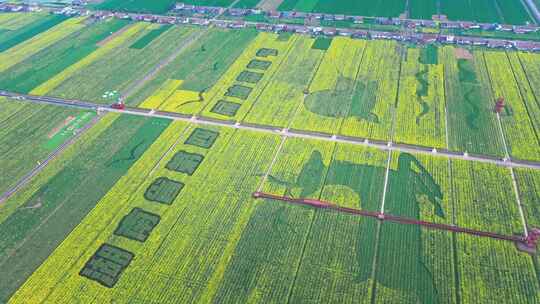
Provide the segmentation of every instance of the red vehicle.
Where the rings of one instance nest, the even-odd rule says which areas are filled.
[[[111,105],[111,108],[120,110],[124,110],[125,108],[125,104],[122,102],[117,102],[119,103],[115,103]]]

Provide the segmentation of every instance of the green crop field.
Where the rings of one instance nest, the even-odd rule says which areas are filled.
[[[540,303],[540,260],[536,246],[526,247],[525,236],[534,237],[540,221],[540,53],[438,44],[416,45],[389,40],[329,37],[257,31],[253,26],[242,29],[174,25],[90,17],[63,18],[41,13],[0,14],[0,41],[8,46],[0,52],[0,94],[0,121],[0,303],[512,303]],[[449,17],[523,23],[530,19],[511,0],[456,1],[366,1],[287,0],[270,4],[285,10],[429,18],[432,14],[455,10]],[[164,13],[173,1],[108,1],[90,5],[106,9]],[[198,5],[254,7],[259,1],[186,1]],[[109,105],[119,100],[125,100],[127,108]],[[497,100],[503,100],[499,113],[494,110]]]
[[[166,12],[172,8],[176,1],[170,0],[134,0],[130,1],[116,0],[106,0],[94,6],[97,9],[105,10],[122,11],[136,12],[145,13],[153,13],[157,14]]]
[[[66,17],[60,16],[43,16],[43,17],[29,24],[22,24],[21,26],[3,33],[0,37],[0,52],[4,51],[8,49],[33,37],[34,36],[43,32],[58,24],[66,19]],[[8,29],[14,26],[14,24],[6,24],[4,28]],[[0,23],[0,29],[2,26]]]
[[[82,128],[85,124],[75,125],[76,118],[84,113],[80,111],[50,106],[24,104],[18,101],[0,98],[0,148],[1,153],[0,164],[2,171],[0,178],[0,193],[4,193],[29,171],[36,166],[38,162],[42,161],[59,146],[74,135],[75,130]],[[72,132],[61,130],[65,127],[73,127]]]
[[[431,20],[433,15],[446,15],[450,20],[454,20],[516,24],[523,24],[533,21],[526,8],[525,3],[515,0],[481,0],[477,1],[457,0],[412,0],[408,1],[400,0],[355,1],[337,0],[339,1],[323,0],[284,0],[279,7],[280,11],[297,11],[352,15],[387,17],[398,17],[403,14],[414,19],[422,19]]]
[[[76,145],[71,147],[72,151],[65,151],[65,156],[55,162],[50,169],[42,172],[26,191],[19,193],[0,209],[0,225],[3,231],[0,244],[2,254],[0,267],[3,273],[0,294],[2,301],[7,300],[24,281],[49,255],[66,236],[95,205],[99,200],[137,160],[168,125],[169,121],[156,119],[142,119],[134,117],[123,116],[111,121],[102,121]]]
[[[50,47],[45,48],[21,62],[20,64],[13,66],[0,76],[0,87],[13,91],[24,93],[28,93],[68,67],[82,59],[99,48],[98,43],[106,38],[113,33],[126,26],[127,22],[116,20],[98,22],[83,29],[63,39]]]
[[[385,0],[378,0],[373,2],[340,0],[336,1],[326,0],[286,0],[279,6],[279,10],[286,11],[298,10],[297,11],[315,12],[333,14],[361,15],[364,16],[381,16],[396,17],[405,12],[406,1],[400,0],[393,1]]]

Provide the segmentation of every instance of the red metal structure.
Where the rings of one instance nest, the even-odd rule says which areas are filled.
[[[271,199],[295,204],[306,205],[321,209],[329,209],[341,212],[374,218],[383,221],[387,221],[411,225],[418,225],[427,228],[467,234],[482,237],[488,237],[494,239],[515,242],[519,250],[526,251],[530,253],[534,252],[540,236],[540,229],[535,228],[529,231],[527,236],[515,236],[503,235],[496,233],[465,228],[452,225],[429,222],[398,216],[391,215],[379,212],[367,211],[338,206],[332,203],[313,199],[297,199],[289,197],[276,195],[260,192],[254,192],[253,197],[257,199]]]
[[[503,97],[499,97],[495,105],[494,111],[500,114],[504,108],[505,106],[505,101]]]

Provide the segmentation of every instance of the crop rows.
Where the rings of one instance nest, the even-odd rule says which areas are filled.
[[[325,53],[321,63],[312,81],[309,86],[307,93],[292,123],[292,128],[328,133],[334,133],[338,131],[344,117],[348,115],[351,107],[352,95],[356,87],[356,81],[359,68],[362,60],[362,56],[366,43],[363,41],[356,41],[344,38],[334,38],[330,47]]]
[[[0,126],[2,127],[0,133],[0,152],[2,156],[0,159],[0,164],[3,173],[0,177],[0,193],[3,193],[16,184],[19,179],[37,165],[38,162],[46,158],[51,151],[47,146],[53,131],[58,126],[70,116],[77,116],[80,112],[76,110],[58,108],[51,106],[47,106],[27,104],[7,99],[0,99],[0,107],[2,114],[0,117]]]
[[[175,123],[163,135],[128,174],[108,193],[90,214],[41,268],[36,272],[34,276],[13,300],[26,301],[45,297],[49,300],[58,302],[90,295],[101,300],[117,298],[129,291],[131,301],[165,301],[173,295],[182,295],[185,300],[189,298],[211,297],[215,290],[206,290],[206,294],[201,294],[202,289],[191,290],[190,286],[202,286],[221,278],[218,265],[227,260],[252,209],[251,205],[245,205],[258,178],[270,161],[272,149],[262,154],[260,148],[276,142],[276,138],[243,132],[234,135],[231,129],[215,129],[219,134],[215,143],[209,149],[188,145],[189,139],[197,129],[191,128],[184,131],[185,124]],[[105,293],[99,284],[78,275],[84,264],[101,243],[95,244],[95,239],[132,252],[135,258],[125,270],[116,286]],[[143,243],[112,235],[121,219],[135,206],[160,216],[161,220]],[[177,199],[170,206],[143,199],[143,195],[154,179],[160,176],[182,181],[185,185]],[[169,170],[164,167],[172,157],[180,151],[203,154],[204,159],[192,176]],[[25,290],[31,291],[31,285],[50,282],[40,294],[28,295]],[[76,259],[76,263],[62,271],[56,271],[58,265],[77,257],[84,252],[83,256]],[[179,292],[160,293],[156,286],[166,286]],[[64,287],[52,289],[54,282],[65,281]],[[205,255],[205,264],[200,264],[198,255]],[[84,289],[84,294],[80,293],[79,288],[71,288],[75,284]],[[231,162],[236,163],[235,170],[229,170]],[[114,201],[117,207],[112,209],[109,200]],[[68,270],[67,281],[61,279]],[[178,285],[177,282],[191,283]],[[202,188],[206,189],[203,196]]]
[[[153,40],[151,44],[141,49],[129,48],[132,44],[149,32],[154,30],[154,26],[148,23],[135,23],[128,29],[104,44],[100,48],[68,68],[53,78],[57,81],[54,87],[46,86],[49,90],[51,95],[66,98],[88,100],[101,103],[111,103],[134,82],[146,76],[155,66],[174,52],[178,46],[177,42],[184,40],[196,30],[184,27],[172,27]],[[107,77],[94,77],[98,75],[107,75]]]
[[[3,232],[0,244],[3,253],[0,261],[3,275],[2,286],[2,298],[6,299],[49,255],[54,249],[86,215],[101,198],[140,156],[167,125],[168,121],[125,116],[120,117],[110,116],[101,122],[106,128],[96,126],[88,136],[92,139],[88,143],[81,139],[82,144],[76,144],[64,153],[34,179],[30,185],[2,205],[0,224]],[[94,137],[94,131],[98,134]]]
[[[228,70],[208,92],[209,97],[208,102],[202,113],[205,116],[213,117],[222,119],[227,116],[219,113],[214,107],[221,101],[233,102],[240,105],[238,109],[231,117],[244,117],[249,111],[252,106],[257,100],[285,59],[288,55],[298,37],[294,36],[290,39],[286,41],[280,41],[277,34],[261,33],[255,39],[229,68]],[[246,71],[259,74],[261,78],[258,82],[254,83],[241,82],[238,78],[240,74]],[[257,68],[252,66],[254,61],[265,62],[270,62],[270,67],[263,69]]]
[[[397,142],[408,143],[432,147],[441,148],[446,147],[446,110],[444,86],[444,72],[443,65],[439,64],[420,64],[419,62],[421,49],[409,48],[407,54],[407,59],[402,64],[399,85],[399,98],[397,105],[396,125],[394,139]]]
[[[218,29],[210,29],[202,36],[168,65],[161,70],[155,78],[147,82],[133,97],[128,99],[129,104],[138,104],[143,102],[144,107],[165,108],[169,111],[190,114],[195,114],[201,111],[211,96],[207,92],[229,68],[242,52],[245,47],[255,38],[257,32],[252,30],[230,31]],[[162,95],[161,88],[167,88],[170,94]],[[173,81],[179,84],[176,87],[172,85]]]
[[[395,112],[395,104],[397,100],[401,53],[403,50],[402,46],[394,42],[388,41],[376,41],[375,43],[367,43],[358,73],[352,101],[348,114],[344,119],[339,133],[343,135],[383,140],[387,140],[391,139],[391,135]]]
[[[447,46],[415,48],[388,41],[362,41],[341,37],[333,38],[327,50],[317,48],[315,39],[299,35],[282,35],[259,33],[252,29],[233,31],[213,28],[203,33],[197,28],[161,26],[142,22],[126,25],[124,21],[102,21],[82,27],[76,19],[70,19],[60,24],[78,24],[80,28],[55,44],[22,58],[20,64],[8,67],[0,77],[0,87],[4,89],[107,103],[113,103],[133,84],[144,77],[176,48],[170,41],[197,39],[131,96],[127,97],[127,103],[147,108],[278,127],[290,127],[294,129],[409,144],[503,157],[505,151],[497,117],[492,111],[497,97],[506,97],[506,107],[500,118],[511,158],[537,160],[540,124],[537,87],[540,73],[535,67],[539,57],[534,54],[472,50]],[[2,53],[0,57],[52,31],[57,27]],[[137,41],[145,40],[151,38],[143,48],[130,48]],[[258,54],[266,49],[276,53]],[[40,71],[35,73],[35,61]],[[92,77],[105,74],[110,77]]]
[[[289,55],[281,65],[267,85],[266,88],[258,98],[252,108],[244,119],[245,122],[284,127],[288,125],[288,123],[293,117],[297,109],[303,101],[305,92],[324,54],[321,50],[313,50],[310,46],[314,43],[314,39],[305,37],[298,37]]]
[[[523,74],[522,74],[520,66],[516,66],[521,73],[516,76],[505,52],[485,52],[484,55],[489,73],[494,96],[505,98],[505,108],[500,117],[504,131],[507,147],[510,155],[520,159],[531,160],[540,160],[540,140],[529,117],[538,114],[538,105],[532,94],[527,94],[530,90]],[[534,106],[536,112],[528,112],[528,106]],[[520,89],[518,81],[521,81],[523,92]]]
[[[440,52],[441,62],[444,66],[446,94],[448,135],[449,149],[459,151],[492,155],[504,156],[504,149],[497,122],[496,117],[493,113],[494,101],[489,89],[489,84],[482,58],[475,53],[473,59],[456,58],[455,49],[450,47],[443,47]]]
[[[525,4],[511,0],[481,0],[477,1],[457,0],[413,0],[409,1],[399,0],[395,1],[387,0],[379,0],[371,2],[338,0],[339,1],[323,0],[284,0],[279,7],[280,11],[296,11],[354,15],[384,17],[398,17],[402,14],[408,13],[409,18],[431,20],[433,15],[441,14],[447,16],[449,20],[474,21],[488,23],[521,24],[525,24],[532,21],[531,17],[528,13]]]
[[[11,48],[0,53],[0,72],[3,72],[34,54],[44,48],[50,46],[84,27],[84,17],[77,18],[68,19],[44,32],[41,33],[25,41],[18,44]]]
[[[98,43],[126,25],[128,22],[121,20],[111,20],[98,22],[87,26],[52,45],[41,50],[14,66],[13,66],[0,75],[0,87],[12,91],[27,93],[48,80],[65,69],[87,56],[94,51],[98,49]]]

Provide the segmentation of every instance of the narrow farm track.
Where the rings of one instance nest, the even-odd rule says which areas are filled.
[[[202,125],[211,125],[225,127],[242,129],[275,134],[285,133],[288,137],[315,139],[332,142],[346,143],[361,146],[365,146],[387,151],[395,151],[446,157],[450,159],[458,159],[493,164],[506,167],[535,169],[540,170],[540,162],[518,160],[506,158],[502,159],[481,155],[474,155],[457,152],[442,150],[435,150],[431,148],[404,144],[397,144],[390,142],[373,141],[366,139],[310,132],[284,130],[269,126],[254,124],[243,124],[240,122],[226,121],[194,116],[188,116],[176,113],[156,111],[134,108],[127,108],[123,110],[114,109],[98,104],[75,100],[71,100],[54,97],[26,95],[4,91],[0,91],[0,96],[26,100],[31,102],[49,104],[110,112],[112,112],[149,117],[156,117],[189,122]]]
[[[98,115],[89,123],[85,126],[75,135],[60,146],[50,154],[34,168],[20,179],[12,188],[8,190],[0,196],[0,204],[4,203],[5,201],[20,189],[26,185],[32,178],[40,172],[54,159],[59,155],[79,138],[88,130],[98,122],[102,117]]]

